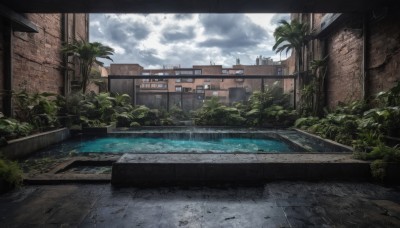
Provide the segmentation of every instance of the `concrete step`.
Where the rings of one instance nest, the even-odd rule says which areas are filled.
[[[260,183],[273,180],[305,180],[309,181],[332,180],[364,181],[371,179],[370,168],[370,163],[363,161],[353,159],[351,154],[346,153],[330,154],[319,154],[315,153],[305,154],[297,154],[124,154],[117,162],[113,163],[111,183],[116,186],[155,185],[184,184],[201,184],[230,182],[239,183]]]

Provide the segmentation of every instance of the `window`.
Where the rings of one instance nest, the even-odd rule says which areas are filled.
[[[183,90],[183,92],[189,92],[193,89],[185,87],[184,87]]]
[[[182,92],[182,86],[175,86],[175,91],[178,92]]]
[[[244,74],[244,70],[242,69],[223,69],[222,72],[223,75],[242,75]]]
[[[147,79],[142,79],[142,82],[149,82],[151,80]]]
[[[282,68],[277,68],[277,75],[282,75]]]
[[[193,75],[194,74],[193,70],[176,70],[175,73],[175,75]]]
[[[202,74],[202,70],[195,70],[194,73],[196,75],[201,75]]]
[[[212,94],[214,96],[218,96],[218,91],[213,91]]]
[[[185,75],[193,75],[193,70],[182,70],[180,73],[180,74]]]
[[[140,87],[141,88],[147,89],[145,88],[150,88],[150,84],[149,83],[143,83],[145,84],[141,84]]]
[[[192,78],[177,78],[176,81],[178,83],[193,83],[194,81],[194,79]]]
[[[183,78],[182,77],[181,82],[192,83],[194,82],[194,79],[192,78]]]
[[[235,73],[235,75],[243,75],[244,71],[242,70],[236,70]]]
[[[196,93],[205,93],[204,88],[203,86],[196,86]]]

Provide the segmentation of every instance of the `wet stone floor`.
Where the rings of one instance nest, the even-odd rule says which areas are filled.
[[[375,227],[400,227],[400,186],[385,187],[369,183],[327,182],[271,182],[261,186],[246,187],[242,186],[198,187],[116,188],[108,184],[81,184],[26,186],[17,191],[0,195],[0,227],[241,227]]]

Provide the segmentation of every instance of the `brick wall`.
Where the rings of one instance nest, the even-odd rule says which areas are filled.
[[[326,80],[327,84],[327,99],[329,107],[334,107],[341,102],[347,103],[356,100],[360,100],[362,97],[362,47],[362,36],[358,33],[360,25],[352,25],[355,19],[350,20],[331,34],[326,41],[327,49],[327,53],[329,54],[328,69]]]
[[[14,32],[13,41],[14,42],[13,49],[13,86],[14,90],[20,90],[26,88],[28,92],[45,92],[62,93],[63,86],[62,61],[62,57],[60,51],[62,39],[61,34],[61,14],[29,14],[28,19],[38,26],[39,33],[32,33]]]
[[[1,96],[3,93],[4,86],[3,73],[4,70],[3,65],[4,61],[3,60],[3,48],[4,50],[3,43],[3,30],[2,25],[3,27],[3,21],[1,17],[0,16],[0,111],[2,111],[3,106],[2,97],[4,96]]]
[[[88,36],[87,19],[87,15],[83,14],[68,14],[67,21],[75,20],[75,24],[71,23],[67,23],[69,29],[63,31],[63,27],[62,14],[26,14],[25,17],[37,26],[39,32],[35,33],[13,32],[12,36],[13,42],[13,70],[13,91],[19,91],[25,89],[29,92],[50,92],[60,94],[64,94],[64,72],[62,55],[60,54],[60,50],[63,40],[65,40],[64,34],[68,34],[68,40],[71,41],[73,37],[81,37],[85,40]],[[4,78],[3,67],[3,47],[4,43],[3,38],[3,28],[0,27],[0,76],[1,89],[4,88],[3,82]],[[0,25],[3,24],[0,17]],[[0,105],[0,112],[2,109],[2,105]]]
[[[329,62],[327,82],[328,86],[328,104],[331,108],[335,106],[340,102],[347,102],[362,99],[362,41],[363,37],[359,30],[362,26],[362,22],[360,17],[353,16],[328,37],[327,42],[328,52],[330,56]],[[390,13],[381,18],[374,18],[371,14],[368,19],[369,23],[369,41],[367,45],[367,51],[369,59],[367,66],[367,80],[366,84],[367,92],[367,96],[372,96],[381,91],[386,91],[395,85],[397,80],[400,80],[399,68],[400,60],[400,24],[395,22],[400,20],[398,14]]]
[[[362,54],[363,46],[362,19],[362,15],[353,15],[333,29],[329,35],[324,39],[326,47],[326,52],[329,56],[327,78],[326,76],[327,94],[327,104],[331,109],[341,102],[345,103],[362,99],[362,69],[363,65]],[[372,96],[381,91],[385,91],[393,87],[400,78],[399,70],[400,58],[400,23],[399,25],[400,17],[397,13],[389,12],[386,14],[378,15],[368,14],[368,26],[369,34],[367,48],[367,56],[369,60],[367,64],[366,96]],[[321,43],[314,43],[314,58],[318,58],[318,56],[321,52]],[[322,14],[314,14],[314,28],[318,28],[321,20]],[[293,68],[293,62],[288,65]]]
[[[368,74],[367,87],[368,95],[374,95],[378,92],[388,90],[396,84],[396,80],[400,80],[400,22],[400,17],[398,13],[392,13],[383,18],[377,17],[371,17],[370,28],[370,40],[368,48],[369,52]]]
[[[110,75],[140,75],[140,74],[143,69],[143,67],[138,64],[110,64]]]

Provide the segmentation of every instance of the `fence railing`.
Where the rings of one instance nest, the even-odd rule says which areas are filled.
[[[286,94],[290,97],[290,101],[294,108],[296,108],[296,75],[108,75],[108,90],[111,92],[129,94],[132,98],[132,105],[145,105],[150,108],[155,108],[168,110],[173,106],[178,106],[187,112],[199,108],[203,104],[204,100],[214,97],[218,97],[221,102],[229,104],[240,101],[246,101],[254,91],[265,91],[266,88],[275,86],[281,90],[282,94]],[[194,79],[188,81],[183,79]]]

